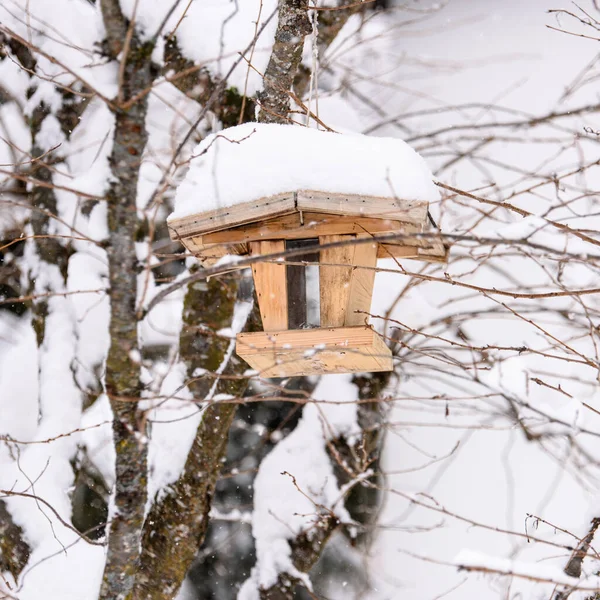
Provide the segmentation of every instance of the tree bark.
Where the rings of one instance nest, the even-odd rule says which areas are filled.
[[[329,539],[339,525],[339,521],[332,514],[324,514],[318,523],[308,531],[301,534],[294,540],[290,544],[292,552],[291,557],[294,567],[303,573],[308,573],[318,560]],[[260,600],[294,600],[296,584],[302,583],[299,579],[288,573],[280,573],[277,582],[269,588],[260,590]]]
[[[14,523],[4,501],[0,499],[0,573],[6,571],[10,573],[16,581],[27,563],[30,553],[29,545],[24,541],[22,529]]]
[[[312,32],[312,26],[308,16],[308,0],[282,0],[280,3],[278,24],[275,36],[275,41],[272,52],[264,78],[264,89],[258,95],[260,109],[258,121],[268,123],[289,123],[288,113],[290,109],[290,91],[301,61],[304,42],[305,37]]]
[[[106,32],[106,37],[105,50],[110,58],[116,59],[121,52],[127,35],[129,23],[124,17],[121,11],[119,0],[100,0],[100,7]]]
[[[348,9],[340,10],[338,5],[336,10],[327,10],[318,12],[318,23],[317,46],[320,64],[326,67],[326,63],[323,62],[326,50],[336,38],[350,17],[365,9],[365,6],[350,1],[346,2],[340,1],[339,5],[346,4],[352,4]],[[303,97],[310,82],[311,74],[311,70],[300,63],[297,75],[294,80],[294,90],[299,97]]]
[[[583,561],[587,555],[596,533],[600,525],[600,518],[594,518],[591,522],[589,530],[585,537],[581,539],[574,551],[572,553],[563,571],[567,575],[579,579],[582,573]],[[553,600],[567,600],[575,588],[571,587],[563,586],[562,589],[558,590]],[[597,594],[589,599],[594,600],[599,597]]]
[[[165,44],[165,60],[162,73],[173,85],[188,97],[196,101],[201,105],[206,105],[219,85],[211,76],[206,68],[197,66],[190,60],[184,57],[178,45],[176,37],[172,37]],[[210,109],[222,123],[224,128],[234,126],[241,122],[248,122],[254,120],[255,108],[255,101],[251,98],[243,98],[236,89],[231,87],[223,90],[220,98],[211,105]]]
[[[227,446],[229,429],[237,408],[236,403],[216,401],[206,407],[182,473],[177,482],[168,489],[162,499],[153,505],[144,528],[142,559],[134,596],[134,600],[169,600],[176,595],[205,537],[213,494]],[[249,281],[211,279],[207,284],[190,285],[187,292],[184,307],[184,327],[181,334],[180,345],[181,358],[185,362],[190,380],[198,369],[214,374],[228,355],[230,340],[218,337],[215,333],[231,324],[236,300],[250,300],[252,288]],[[240,398],[247,386],[248,380],[242,376],[247,367],[241,359],[232,354],[223,372],[224,378],[218,381],[215,392]],[[213,387],[215,377],[206,376],[191,382],[188,387],[199,401],[205,398]],[[257,315],[255,310],[248,320],[246,328],[255,328]]]
[[[138,267],[135,246],[138,223],[136,202],[138,181],[142,157],[147,143],[146,119],[148,95],[139,93],[151,86],[158,72],[151,60],[153,44],[142,42],[135,31],[129,32],[129,24],[120,11],[119,4],[113,0],[102,0],[101,4],[110,50],[114,54],[119,47],[124,31],[131,35],[128,49],[121,58],[120,98],[124,101],[116,110],[115,134],[110,160],[112,178],[107,195],[108,223],[111,235],[108,254],[111,313],[109,329],[111,342],[106,364],[105,385],[113,413],[113,435],[116,454],[116,481],[114,493],[114,510],[110,521],[107,558],[100,594],[100,600],[129,600],[132,596],[135,577],[138,568],[147,493],[147,440],[143,416],[138,406],[141,391],[136,302]],[[121,106],[137,96],[136,100],[125,109]]]

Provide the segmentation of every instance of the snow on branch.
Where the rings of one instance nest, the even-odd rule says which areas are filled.
[[[494,557],[478,552],[470,550],[463,550],[454,558],[454,563],[461,569],[468,571],[474,571],[491,574],[498,574],[532,580],[533,581],[551,583],[564,586],[571,590],[590,591],[597,591],[600,587],[600,577],[594,576],[582,581],[566,574],[558,567],[550,565],[535,564],[517,560]]]

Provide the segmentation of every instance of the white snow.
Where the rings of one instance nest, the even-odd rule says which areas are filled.
[[[4,389],[10,390],[11,394],[4,394],[0,404],[0,436],[8,435],[15,439],[28,441],[33,438],[37,426],[38,416],[38,399],[37,360],[29,360],[33,356],[37,356],[37,348],[33,331],[29,320],[3,315],[0,321],[0,379]],[[4,450],[4,445],[0,443],[0,461]],[[19,402],[10,401],[11,396],[15,398],[19,398]]]
[[[113,487],[115,480],[115,468],[116,454],[113,443],[113,432],[112,427],[113,415],[108,398],[104,393],[82,414],[81,430],[81,442],[86,448],[88,457],[99,471],[109,488]]]
[[[315,190],[333,193],[358,194],[398,198],[404,200],[437,201],[439,193],[433,182],[433,177],[424,160],[402,140],[391,138],[380,138],[354,134],[337,134],[294,125],[284,125],[249,123],[206,137],[195,150],[186,178],[177,191],[175,209],[169,219],[179,218],[272,195],[299,190]]]
[[[65,552],[51,536],[35,549],[23,574],[22,581],[16,597],[20,600],[38,600],[42,598],[68,600],[90,600],[98,597],[105,558],[105,547],[90,545],[72,532],[65,533],[60,532],[60,538],[66,548]]]
[[[184,466],[202,416],[201,408],[193,402],[193,398],[185,384],[186,374],[184,364],[178,363],[169,367],[163,378],[155,408],[149,412],[149,420],[151,424],[148,459],[149,463],[149,478],[148,503],[152,503],[156,494],[161,492],[165,487],[177,480]]]
[[[103,39],[103,27],[101,13],[91,3],[69,0],[60,3],[43,0],[17,0],[10,2],[3,2],[0,6],[0,19],[2,23],[58,61],[54,63],[39,54],[36,56],[47,83],[38,88],[45,99],[52,99],[55,89],[50,80],[69,86],[73,80],[72,73],[86,82],[90,88],[97,90],[106,97],[113,97],[117,89],[117,64],[103,60],[98,53],[92,53],[92,48]]]
[[[172,14],[163,30],[165,35],[176,30],[178,45],[185,56],[207,68],[215,79],[225,76],[235,62],[239,62],[227,82],[250,95],[263,86],[260,74],[266,71],[278,18],[272,17],[246,58],[253,64],[251,68],[245,60],[239,60],[239,54],[251,44],[257,32],[273,13],[277,5],[276,0],[245,0],[241,1],[221,0],[202,0],[194,2],[181,1]],[[135,13],[138,27],[144,37],[150,38],[157,32],[172,5],[161,0],[120,0],[124,13],[129,19]]]
[[[219,375],[224,371],[234,351],[236,343],[236,335],[241,332],[244,327],[253,307],[253,301],[237,301],[234,307],[231,326],[228,328],[220,330],[219,335],[226,337],[230,337],[230,342],[227,350],[219,367],[215,370],[215,374]],[[207,395],[206,400],[217,400],[220,395],[215,393],[219,382],[219,378],[215,378],[215,380]]]

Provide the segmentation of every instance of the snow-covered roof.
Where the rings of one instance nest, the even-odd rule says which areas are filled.
[[[296,125],[284,125],[249,123],[214,134],[202,141],[196,149],[187,175],[177,191],[175,209],[168,220],[174,220],[279,194],[299,190],[317,190],[322,192],[396,198],[408,201],[435,201],[440,197],[431,172],[422,157],[400,139],[372,137],[356,134],[340,134],[322,131]]]

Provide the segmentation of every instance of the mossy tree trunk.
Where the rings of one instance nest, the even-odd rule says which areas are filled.
[[[183,470],[179,478],[152,507],[144,529],[142,559],[134,596],[135,600],[168,600],[176,595],[205,537],[215,487],[227,446],[228,434],[237,406],[248,384],[243,374],[247,367],[243,361],[230,352],[231,340],[218,336],[217,332],[231,326],[236,302],[251,302],[252,287],[249,281],[236,278],[230,280],[212,279],[208,283],[193,284],[188,287],[184,305],[184,325],[180,339],[180,352],[190,380],[189,388],[198,402],[211,395],[231,397],[228,401],[210,401],[203,409],[203,414]],[[245,329],[256,329],[257,311],[252,310],[246,324]],[[218,371],[222,375],[216,383],[214,374]],[[198,372],[208,373],[203,377],[193,377]]]
[[[150,60],[154,43],[141,40],[134,26],[125,19],[116,0],[101,0],[101,7],[107,34],[107,48],[110,56],[120,62],[119,96],[114,100],[115,132],[110,161],[112,179],[106,196],[110,239],[107,251],[108,259],[111,313],[109,326],[110,346],[106,363],[105,387],[113,412],[113,435],[116,454],[116,482],[113,496],[114,510],[110,520],[107,557],[100,594],[102,600],[128,600],[133,597],[134,581],[138,570],[147,492],[147,439],[144,416],[138,407],[142,389],[138,346],[137,281],[139,268],[134,244],[138,227],[137,206],[137,188],[142,158],[148,138],[146,122],[148,95],[141,93],[150,88],[159,71]],[[123,47],[124,39],[129,39],[128,48]]]

